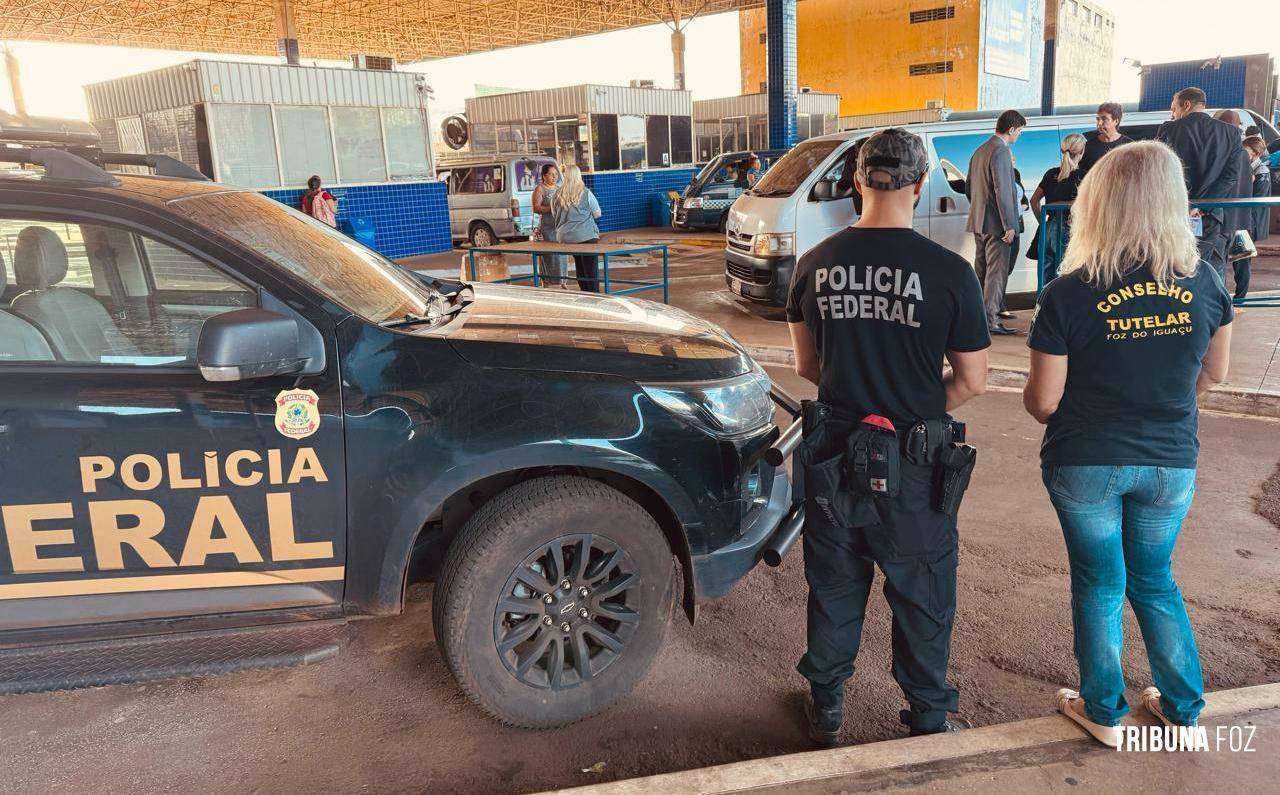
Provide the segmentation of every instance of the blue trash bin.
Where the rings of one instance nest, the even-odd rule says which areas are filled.
[[[651,193],[650,221],[653,226],[662,227],[668,227],[671,223],[671,208],[670,201],[666,192]]]
[[[364,217],[354,217],[339,220],[338,229],[369,248],[375,249],[376,238],[374,225],[371,220]]]

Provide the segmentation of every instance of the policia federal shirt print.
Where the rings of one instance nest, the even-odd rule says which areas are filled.
[[[844,411],[881,414],[901,427],[918,419],[940,419],[946,415],[942,368],[945,351],[971,352],[987,348],[990,343],[977,279],[968,261],[908,228],[852,228],[840,231],[807,253],[796,267],[787,308],[788,322],[805,322],[813,337],[822,362],[819,399]]]

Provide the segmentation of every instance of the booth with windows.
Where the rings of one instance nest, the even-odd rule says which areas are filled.
[[[357,220],[372,228],[375,248],[389,257],[402,257],[450,249],[448,209],[444,186],[435,181],[422,75],[404,72],[194,60],[177,66],[85,86],[91,121],[99,131],[106,151],[159,153],[176,157],[217,181],[256,190],[296,208],[309,178],[315,174],[338,201],[340,227]]]
[[[767,93],[754,94],[697,101],[692,103],[696,135],[696,160],[701,163],[709,161],[721,153],[728,152],[769,149]],[[802,92],[797,95],[797,142],[813,137],[836,132],[839,108],[839,95],[810,92]]]
[[[683,189],[695,174],[691,96],[688,91],[596,85],[581,85],[568,87],[474,97],[465,100],[470,155],[535,154],[554,158],[560,164],[577,164],[605,212],[598,223],[603,231],[644,226],[653,222],[651,196]]]

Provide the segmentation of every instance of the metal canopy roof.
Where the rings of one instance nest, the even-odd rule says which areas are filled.
[[[293,0],[301,56],[308,58],[345,59],[356,53],[391,56],[402,62],[413,62],[592,34],[671,20],[674,11],[685,17],[698,13],[707,14],[760,4],[761,0]],[[0,39],[67,42],[256,55],[276,55],[278,36],[272,0],[5,0],[6,9],[0,16]]]

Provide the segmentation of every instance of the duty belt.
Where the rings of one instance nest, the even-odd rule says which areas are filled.
[[[965,442],[965,424],[948,418],[944,419],[916,420],[907,427],[896,429],[904,457],[913,464],[922,465],[929,465],[935,462],[940,451],[952,442]]]

